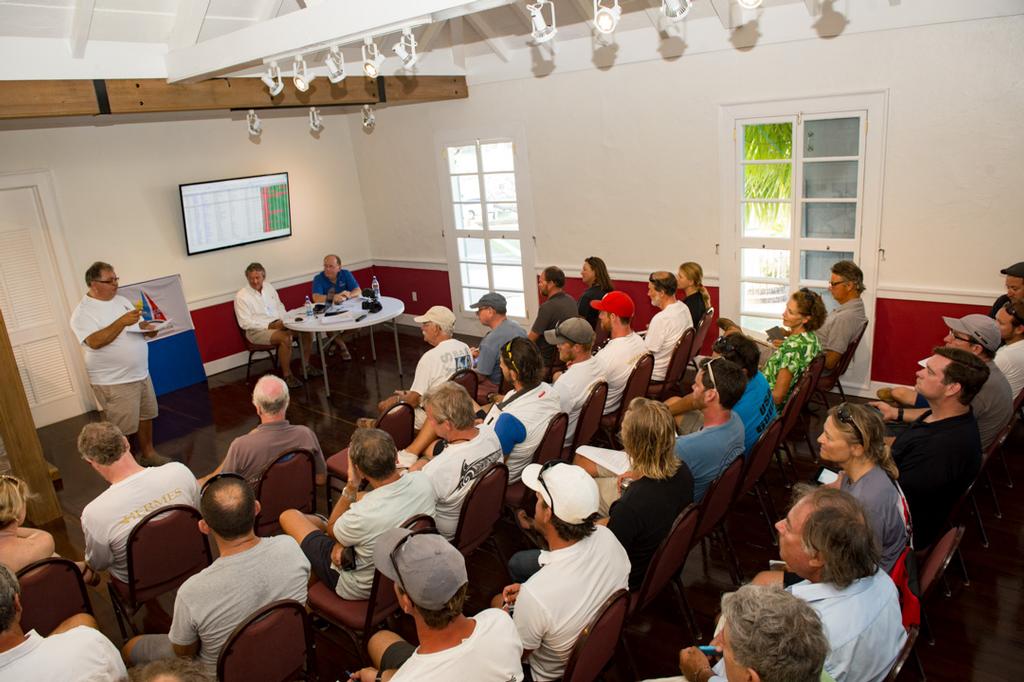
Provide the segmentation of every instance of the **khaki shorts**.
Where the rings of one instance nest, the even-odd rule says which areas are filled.
[[[600,501],[598,513],[603,517],[608,516],[609,510],[611,505],[621,497],[617,486],[618,476],[614,472],[600,465],[596,465],[597,467],[598,475],[595,479],[599,491]]]
[[[272,345],[273,343],[271,338],[274,333],[281,330],[272,329],[268,329],[250,330],[246,330],[245,334],[247,339],[253,344],[266,345]]]
[[[158,406],[151,378],[145,379],[125,384],[105,385],[93,385],[92,387],[102,409],[105,413],[105,419],[118,427],[124,435],[137,433],[140,420],[152,420],[158,416]]]

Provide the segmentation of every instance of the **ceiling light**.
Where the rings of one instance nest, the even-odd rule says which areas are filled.
[[[293,82],[296,89],[300,92],[304,92],[308,91],[311,82],[315,79],[315,75],[310,75],[308,71],[306,61],[300,56],[296,56],[294,61],[293,70]]]
[[[737,4],[744,9],[756,9],[762,5],[762,0],[737,0]]]
[[[544,43],[554,38],[558,30],[556,25],[554,4],[551,0],[539,0],[534,4],[528,4],[526,7],[530,14],[532,26],[532,37],[536,43]],[[550,21],[545,19],[543,12],[545,6],[549,7],[550,11]]]
[[[362,108],[362,125],[365,130],[372,131],[375,127],[375,112],[372,106],[366,103]]]
[[[328,74],[328,80],[332,83],[338,83],[344,80],[346,76],[344,57],[341,52],[339,47],[333,46],[330,50],[324,61]]]
[[[679,21],[686,17],[692,6],[692,0],[662,0],[661,10],[665,17],[672,21]]]
[[[311,131],[315,133],[320,132],[323,128],[320,110],[315,107],[310,107],[309,112],[309,123]]]
[[[376,79],[380,74],[380,68],[385,58],[379,52],[378,47],[371,37],[364,38],[364,44],[361,49],[362,51],[363,67],[365,76]]]
[[[284,84],[281,76],[280,69],[276,61],[270,63],[267,73],[261,76],[261,80],[267,87],[271,97],[275,97],[281,93],[284,87]]]
[[[614,32],[621,16],[622,10],[619,4],[619,0],[612,0],[612,6],[606,6],[601,4],[602,0],[594,0],[594,23],[595,27],[600,33],[607,34]]]
[[[393,50],[394,54],[399,58],[405,69],[411,69],[419,59],[416,51],[417,43],[411,29],[405,28],[399,41],[394,45]]]
[[[262,131],[262,126],[260,120],[254,109],[249,109],[247,115],[248,132],[250,136],[255,137],[259,136]]]

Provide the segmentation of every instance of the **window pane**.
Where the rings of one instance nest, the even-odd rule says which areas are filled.
[[[514,148],[512,142],[481,144],[481,152],[483,163],[483,171],[487,172],[502,171],[514,171]]]
[[[788,238],[790,234],[792,204],[788,203],[776,203],[748,202],[743,205],[743,236],[750,237]]]
[[[522,267],[506,265],[504,266],[495,265],[493,268],[494,288],[499,289],[522,290],[524,285]]]
[[[808,203],[803,204],[803,215],[802,236],[812,238],[828,238],[853,239],[856,235],[856,203]]]
[[[491,259],[492,263],[499,264],[508,264],[521,265],[522,259],[521,245],[519,239],[490,239]],[[517,287],[518,289],[523,285],[520,283]]]
[[[831,314],[839,305],[837,301],[831,296],[830,291],[827,287],[809,287],[811,291],[818,293],[822,298],[826,308],[827,313]]]
[[[461,279],[463,287],[479,287],[486,290],[490,288],[490,281],[488,276],[486,264],[464,263],[460,263]]]
[[[464,287],[462,290],[463,294],[463,310],[469,311],[472,310],[470,306],[478,301],[484,294],[488,293],[488,289],[482,289],[468,288]]]
[[[804,196],[810,198],[855,198],[857,194],[858,161],[834,161],[832,162],[816,162],[804,164]]]
[[[494,230],[512,230],[519,231],[517,205],[514,203],[488,203],[488,228]]]
[[[766,278],[789,279],[790,254],[789,250],[763,249],[753,249],[743,248],[741,252],[741,276],[745,278]]]
[[[857,156],[859,152],[860,118],[842,118],[840,119],[816,120],[805,121],[804,128],[804,156],[809,157]]]
[[[744,125],[744,160],[769,160],[788,159],[792,157],[792,124],[788,123],[772,124]]]
[[[460,261],[486,262],[485,245],[485,240],[480,238],[457,238],[457,248]]]
[[[792,164],[748,164],[743,167],[744,175],[744,198],[753,199],[789,199],[792,194]]]
[[[480,204],[454,204],[455,220],[455,225],[456,229],[483,229],[481,219],[482,208]]]
[[[478,175],[463,175],[461,176],[454,176],[451,178],[452,186],[452,193],[453,201],[458,202],[476,202],[480,200]]]
[[[477,173],[477,162],[475,145],[469,145],[460,147],[448,147],[448,155],[449,171],[451,174],[460,173]]]
[[[831,265],[840,260],[852,260],[854,253],[846,251],[816,251],[800,250],[800,278],[804,281],[808,280],[829,281]]]
[[[741,286],[741,310],[746,313],[759,313],[777,316],[777,324],[781,324],[781,316],[789,296],[788,285],[784,284],[770,284],[743,282]]]
[[[507,314],[510,316],[524,318],[526,317],[525,295],[521,292],[504,290],[499,292],[506,298],[507,304]]]
[[[515,201],[516,197],[515,177],[514,173],[498,173],[484,175],[484,180],[486,197],[488,201]]]
[[[743,329],[754,330],[764,332],[773,327],[777,326],[781,326],[781,320],[777,317],[760,317],[756,316],[742,315],[740,318],[740,324]]]

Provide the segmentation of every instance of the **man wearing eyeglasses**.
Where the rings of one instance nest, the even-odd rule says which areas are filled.
[[[830,370],[835,368],[844,353],[857,335],[868,323],[861,294],[864,290],[863,273],[859,267],[851,261],[843,260],[835,263],[831,269],[829,288],[832,296],[839,305],[836,309],[829,313],[823,326],[815,332],[819,339],[826,356],[825,369]]]
[[[89,290],[73,311],[70,321],[72,331],[82,347],[90,382],[107,420],[117,425],[125,435],[137,435],[139,461],[145,466],[157,466],[170,461],[157,453],[153,445],[153,420],[158,416],[158,406],[148,367],[148,346],[145,338],[155,336],[156,331],[145,333],[146,323],[140,323],[141,313],[127,298],[117,295],[119,279],[111,264],[99,261],[92,264],[85,273],[85,281]]]
[[[653,353],[655,362],[651,380],[657,382],[664,381],[672,355],[678,341],[684,332],[694,326],[689,309],[686,304],[676,298],[677,281],[673,273],[664,271],[650,273],[648,287],[648,296],[652,305],[660,309],[651,320],[644,338],[645,347]]]
[[[1000,309],[1004,307],[1008,301],[1012,301],[1016,303],[1024,303],[1024,261],[1021,261],[999,271],[1005,278],[1005,283],[1006,293],[998,297],[994,303],[988,315],[994,318]]]
[[[1024,301],[1008,301],[997,313],[995,318],[998,325],[1003,344],[996,353],[994,361],[1006,377],[1010,385],[1013,397],[1018,396],[1024,388],[1024,330]]]
[[[500,348],[515,338],[527,336],[527,332],[515,321],[507,318],[507,302],[504,296],[495,292],[488,292],[470,307],[476,310],[478,321],[489,330],[481,341],[479,348],[472,348],[471,352],[474,358],[474,369],[479,376],[479,387],[476,396],[471,396],[480,404],[486,403],[489,395],[498,392],[502,377],[499,360]]]

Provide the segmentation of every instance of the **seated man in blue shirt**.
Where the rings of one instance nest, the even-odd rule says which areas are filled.
[[[499,357],[501,348],[514,338],[527,336],[527,332],[516,322],[507,318],[507,302],[504,296],[495,292],[488,292],[470,307],[476,310],[479,322],[490,330],[483,338],[478,348],[471,349],[474,359],[474,369],[480,375],[477,396],[474,397],[477,403],[486,404],[489,395],[498,392],[502,378]]]
[[[323,271],[315,276],[312,283],[312,299],[314,303],[340,303],[348,299],[361,296],[361,289],[351,271],[342,268],[340,257],[334,254],[329,254],[323,258]],[[351,360],[351,354],[339,334],[336,341],[343,360]]]
[[[739,416],[731,410],[743,395],[747,381],[742,369],[738,365],[722,358],[713,358],[703,362],[696,376],[693,387],[694,400],[703,417],[703,428],[699,431],[676,438],[675,454],[686,463],[694,477],[694,502],[700,502],[711,482],[718,478],[733,461],[744,454],[744,426]]]

